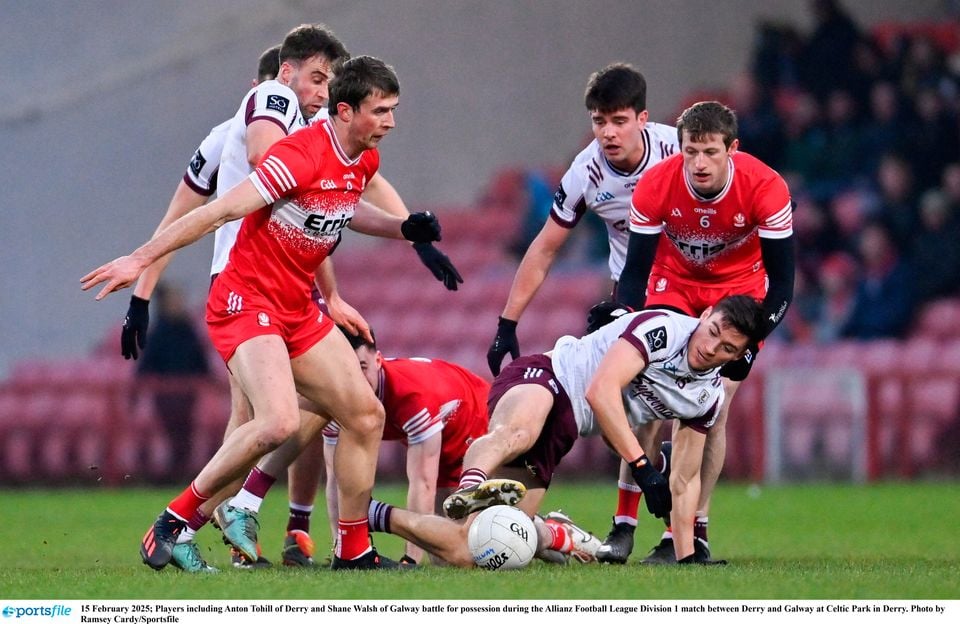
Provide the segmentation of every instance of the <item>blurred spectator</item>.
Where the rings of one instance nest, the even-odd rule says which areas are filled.
[[[551,210],[556,184],[552,184],[545,173],[535,170],[530,170],[522,172],[523,206],[524,210],[521,230],[509,246],[510,253],[518,258],[522,257],[530,244],[539,232],[544,222],[549,216]]]
[[[840,246],[852,252],[857,237],[862,230],[863,226],[875,211],[871,197],[862,190],[850,190],[837,195],[830,203],[830,216],[831,222],[836,228],[836,232],[844,243]]]
[[[821,302],[814,321],[814,339],[818,342],[830,342],[839,338],[842,330],[847,324],[853,310],[858,273],[857,263],[849,254],[838,252],[828,257],[821,266],[820,276]]]
[[[893,234],[893,239],[899,251],[903,252],[909,247],[913,233],[917,231],[919,224],[919,217],[917,209],[917,194],[914,181],[913,169],[905,158],[895,152],[883,155],[876,177],[879,193],[878,215]]]
[[[168,438],[171,454],[165,481],[178,482],[193,471],[190,465],[193,432],[192,427],[197,390],[191,384],[192,378],[204,378],[210,373],[206,349],[196,330],[194,321],[188,313],[182,293],[176,288],[159,285],[154,292],[153,299],[156,303],[157,316],[147,337],[147,344],[140,358],[137,374],[144,380],[151,380],[155,415]]]
[[[785,140],[782,122],[776,111],[771,92],[756,81],[750,73],[742,72],[734,79],[730,91],[730,106],[736,111],[738,124],[738,134],[741,148],[760,159],[775,169],[781,169],[784,160]]]
[[[916,98],[922,89],[931,88],[935,90],[948,89],[952,79],[947,67],[945,55],[937,47],[932,40],[925,36],[915,36],[904,42],[905,48],[899,72],[900,78],[900,87],[908,97]]]
[[[879,221],[871,221],[864,228],[860,236],[858,248],[862,271],[856,287],[852,310],[840,333],[840,337],[864,340],[901,337],[905,334],[913,312],[913,276],[897,250],[887,226]]]
[[[864,145],[864,138],[858,117],[858,106],[849,91],[842,89],[835,89],[827,96],[824,127],[827,148],[821,151],[817,170],[820,187],[829,195],[833,195],[852,186],[862,174],[869,173],[864,167],[865,161],[863,157]]]
[[[861,38],[856,41],[853,51],[854,68],[850,83],[846,86],[858,102],[869,102],[871,92],[875,84],[884,81],[888,82],[896,77],[896,73],[875,41],[867,38]]]
[[[941,188],[950,207],[950,210],[954,218],[960,218],[960,162],[954,162],[947,165],[942,172],[941,177]]]
[[[821,113],[820,107],[813,95],[803,92],[796,95],[785,125],[785,134],[787,141],[783,164],[784,173],[789,172],[798,175],[807,189],[819,200],[829,198],[817,192],[816,184],[819,174],[818,168],[820,155],[827,147],[826,133],[820,125]]]
[[[823,102],[833,90],[846,87],[852,83],[854,76],[854,51],[861,36],[860,29],[841,6],[838,0],[810,0],[809,3],[816,26],[806,42],[802,56],[801,75],[805,87]]]
[[[922,86],[915,96],[915,119],[908,131],[909,149],[919,189],[925,190],[938,184],[942,170],[947,164],[960,158],[960,126],[955,115],[947,110],[943,97],[937,89],[931,86]]]
[[[907,148],[906,135],[908,128],[908,115],[904,108],[904,102],[894,83],[888,80],[873,83],[869,95],[869,107],[865,122],[863,134],[863,159],[867,172],[876,171],[884,154],[891,152],[901,152]]]
[[[799,85],[799,66],[803,43],[801,36],[792,25],[763,21],[755,27],[751,66],[751,72],[757,82],[761,87],[770,91],[796,89]]]
[[[924,193],[920,201],[920,230],[914,237],[911,249],[910,260],[916,272],[914,284],[917,303],[921,304],[936,298],[957,295],[960,291],[960,227],[945,194],[937,189],[932,189]]]

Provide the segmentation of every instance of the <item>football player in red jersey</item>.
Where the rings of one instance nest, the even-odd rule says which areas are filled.
[[[370,543],[366,516],[383,422],[383,410],[363,376],[351,347],[326,315],[320,313],[311,296],[314,271],[334,248],[344,227],[372,235],[422,242],[439,241],[439,223],[431,213],[416,213],[405,220],[379,211],[360,200],[360,193],[379,167],[378,143],[394,128],[394,111],[398,103],[399,83],[391,68],[378,59],[362,56],[343,63],[330,87],[330,118],[274,143],[253,173],[217,200],[186,214],[128,256],[117,258],[80,278],[83,290],[102,284],[97,300],[132,283],[147,266],[171,251],[191,243],[230,220],[245,218],[228,263],[215,281],[208,300],[207,320],[213,342],[250,400],[255,418],[237,428],[194,480],[159,516],[142,540],[141,555],[145,563],[159,570],[169,562],[178,536],[198,508],[210,496],[243,474],[253,462],[297,433],[300,422],[298,391],[339,422],[343,430],[336,458],[339,480],[340,538],[333,562],[334,569],[381,568],[385,563]],[[245,543],[250,559],[257,559],[256,542]]]
[[[385,418],[383,441],[400,441],[406,448],[407,508],[423,514],[442,513],[442,502],[458,486],[465,454],[472,441],[486,434],[489,421],[486,402],[490,386],[488,382],[465,368],[443,360],[422,358],[384,358],[375,344],[359,336],[348,335],[366,378],[384,406]],[[336,473],[331,462],[339,428],[334,424],[323,431],[328,471],[328,507],[332,518],[337,517],[335,496],[329,500],[331,490],[335,495]],[[423,550],[408,542],[402,562],[415,563],[421,561]]]
[[[723,104],[714,101],[695,103],[680,115],[677,124],[681,152],[648,171],[634,190],[630,220],[631,232],[626,262],[617,290],[617,301],[632,309],[664,307],[695,316],[730,293],[745,293],[762,300],[767,324],[765,336],[778,325],[792,300],[795,258],[792,219],[793,204],[786,183],[778,173],[754,157],[739,150],[736,114]],[[710,559],[707,529],[710,498],[723,464],[725,453],[725,427],[731,401],[743,379],[747,376],[760,345],[752,345],[746,356],[723,367],[726,396],[717,424],[708,435],[704,455],[701,493],[696,515],[696,543],[699,558]],[[632,549],[640,493],[624,487],[623,466],[618,511],[610,534],[598,553],[599,559],[623,564]],[[649,563],[669,563],[675,561],[670,527],[645,561]]]

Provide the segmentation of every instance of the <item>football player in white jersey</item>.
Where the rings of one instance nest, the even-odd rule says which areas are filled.
[[[521,353],[515,331],[520,318],[546,277],[558,253],[588,209],[593,211],[606,225],[610,250],[608,263],[612,281],[617,282],[624,265],[629,235],[629,214],[633,189],[644,172],[679,149],[677,134],[674,127],[648,121],[646,105],[646,83],[642,74],[629,64],[617,63],[608,66],[590,76],[585,93],[585,106],[589,112],[594,140],[578,154],[563,177],[556,192],[550,215],[522,258],[498,324],[496,335],[486,357],[491,371],[496,377],[508,352],[514,359]]]
[[[443,505],[448,517],[459,519],[496,504],[503,504],[526,492],[517,506],[534,518],[539,540],[538,553],[569,548],[570,541],[581,540],[574,548],[594,555],[600,540],[578,528],[544,522],[535,516],[557,466],[579,437],[600,434],[628,464],[652,515],[671,519],[677,563],[715,563],[694,553],[693,523],[699,495],[699,476],[706,433],[715,422],[724,397],[719,367],[740,357],[765,328],[761,303],[749,296],[733,295],[723,299],[696,318],[663,309],[628,313],[586,337],[563,336],[549,353],[518,357],[493,381],[488,402],[492,409],[489,432],[469,445],[459,488]],[[397,534],[455,565],[469,566],[474,563],[465,542],[469,524],[418,514],[373,500],[368,516],[373,530]],[[651,464],[645,453],[658,429],[654,425],[665,419],[678,419],[669,481]]]

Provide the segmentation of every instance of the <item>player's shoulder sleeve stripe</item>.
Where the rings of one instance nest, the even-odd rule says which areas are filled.
[[[272,203],[285,195],[297,186],[294,176],[283,162],[276,155],[270,154],[249,177],[260,194],[267,203]]]
[[[216,185],[218,169],[213,171],[210,177],[209,184],[205,186],[197,183],[191,176],[189,171],[183,175],[183,181],[189,188],[199,195],[206,197],[212,196],[215,192],[217,187]]]
[[[792,214],[793,210],[792,201],[788,200],[787,204],[778,211],[766,219],[758,228],[758,233],[761,237],[775,239],[789,237],[792,233]]]
[[[427,408],[423,408],[405,423],[403,424],[402,428],[407,435],[408,443],[413,444],[419,443],[431,437],[443,429],[443,421],[440,414],[432,414]]]
[[[271,154],[263,162],[261,166],[273,179],[281,192],[287,192],[298,185],[295,178],[286,164],[275,155]]]

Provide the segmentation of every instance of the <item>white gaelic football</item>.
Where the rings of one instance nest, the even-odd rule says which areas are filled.
[[[479,513],[469,528],[467,540],[474,562],[478,567],[490,570],[516,569],[524,567],[533,559],[537,545],[537,537],[534,523],[525,513],[514,507],[498,504]]]

